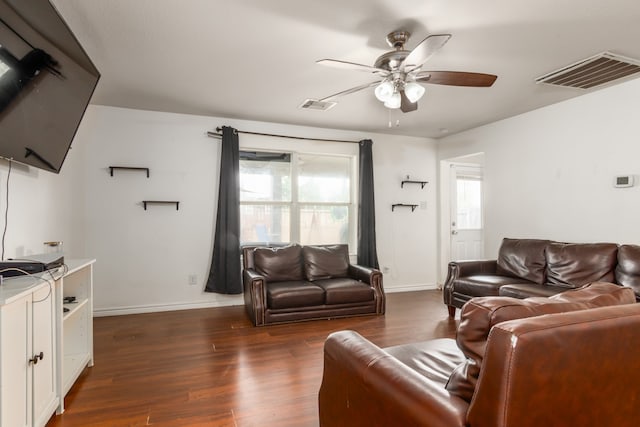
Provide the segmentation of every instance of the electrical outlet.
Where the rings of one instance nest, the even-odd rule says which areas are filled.
[[[427,201],[420,201],[420,209],[422,210],[426,210],[427,208]]]
[[[197,275],[195,274],[190,274],[188,277],[188,284],[192,286],[197,285]]]

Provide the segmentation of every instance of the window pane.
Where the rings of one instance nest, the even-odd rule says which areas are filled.
[[[318,206],[304,205],[300,207],[300,244],[304,245],[315,244],[327,244],[348,243],[349,235],[348,225],[349,226],[348,206],[330,206],[324,205]]]
[[[240,236],[241,244],[252,243],[273,243],[290,242],[290,210],[289,206],[280,206],[252,204],[251,205],[243,204],[240,206],[241,224],[241,231]]]
[[[290,154],[280,153],[240,152],[240,201],[291,201],[291,169]]]
[[[299,200],[302,202],[331,202],[348,203],[350,200],[350,159],[346,157],[336,157],[304,154],[300,154],[298,162],[298,184]]]
[[[460,229],[482,229],[481,206],[481,190],[482,180],[463,179],[457,178],[457,227]]]

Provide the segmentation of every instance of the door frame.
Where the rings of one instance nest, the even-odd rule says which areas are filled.
[[[451,190],[453,183],[451,169],[453,165],[457,166],[478,167],[482,169],[484,174],[484,153],[480,152],[462,156],[441,160],[439,166],[439,203],[440,207],[439,224],[439,241],[438,286],[442,287],[446,279],[448,271],[448,265],[451,254],[451,248],[450,227],[453,220],[451,210]],[[485,191],[483,186],[482,211],[483,224],[486,223],[485,218],[484,193]],[[483,231],[483,240],[484,238],[484,229]]]

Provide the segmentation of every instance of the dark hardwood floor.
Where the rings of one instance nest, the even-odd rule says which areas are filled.
[[[355,330],[382,347],[455,335],[456,321],[449,318],[440,291],[415,292],[387,294],[387,315],[316,321],[254,328],[246,317],[243,306],[227,307],[98,318],[94,319],[95,366],[86,369],[65,399],[66,411],[62,416],[53,416],[46,427],[97,426],[288,426],[295,427],[318,426],[317,395],[322,376],[324,339],[332,332],[345,329]]]

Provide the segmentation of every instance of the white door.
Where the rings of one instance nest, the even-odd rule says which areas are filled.
[[[483,193],[482,169],[478,166],[451,164],[451,222],[450,226],[451,246],[451,260],[467,260],[482,259],[484,255],[483,228]]]

